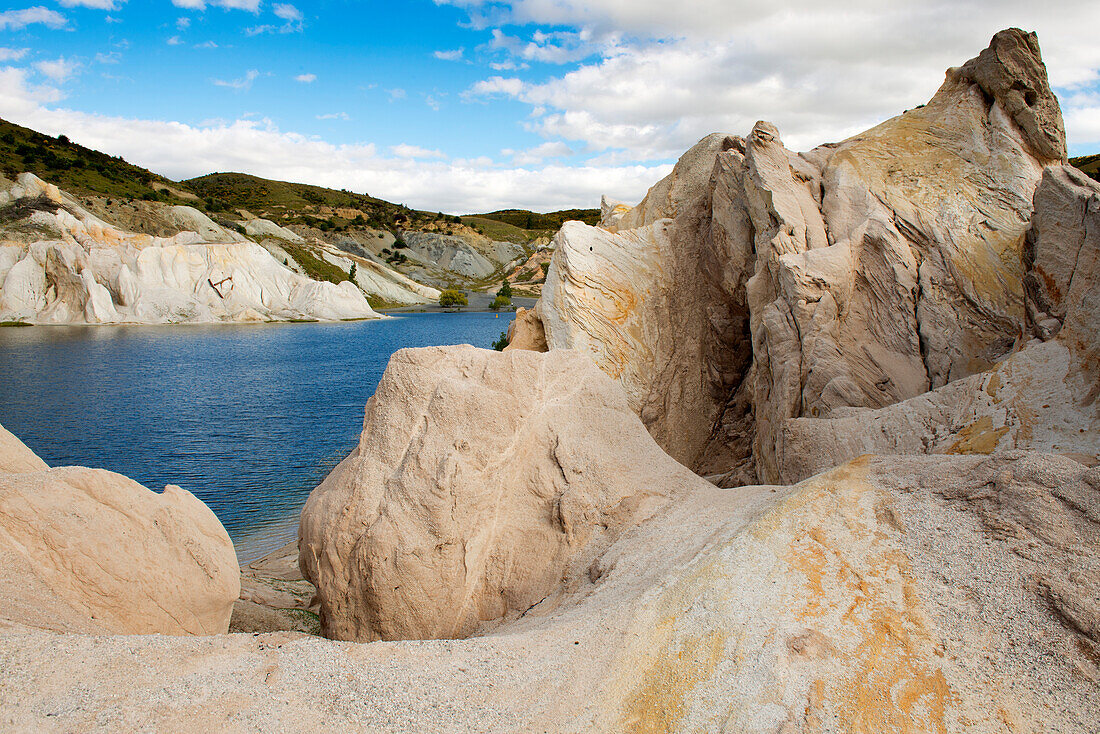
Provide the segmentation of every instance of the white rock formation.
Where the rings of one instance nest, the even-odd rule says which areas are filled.
[[[277,262],[263,247],[216,225],[198,211],[183,206],[168,210],[188,230],[167,239],[132,233],[113,227],[83,210],[76,201],[30,174],[21,175],[17,184],[0,196],[0,206],[25,207],[32,213],[0,230],[0,320],[17,320],[32,323],[158,323],[314,319],[332,320],[377,317],[361,291],[349,282],[338,285],[310,280]]]
[[[121,475],[102,470],[71,467],[51,469],[18,440],[0,426],[0,628],[33,628],[95,634],[132,634],[207,635],[227,632],[233,605],[240,592],[239,570],[231,539],[213,513],[190,493],[171,485],[158,494]]]
[[[404,231],[401,235],[408,245],[406,252],[411,256],[421,261],[455,273],[466,278],[479,279],[492,275],[500,265],[479,252],[462,238],[455,236],[441,235],[433,233]]]
[[[594,559],[623,530],[652,513],[676,487],[699,480],[661,452],[623,400],[622,392],[583,355],[559,349],[546,355],[520,350],[506,353],[463,347],[400,350],[393,357],[368,407],[359,446],[313,493],[302,512],[299,547],[303,574],[318,587],[323,628],[329,637],[354,640],[461,637],[471,634],[482,623],[522,613],[564,584],[587,577]]]
[[[1048,84],[1034,35],[1012,30],[997,33],[989,49],[963,67],[952,70],[932,101],[844,142],[797,155],[784,149],[774,125],[759,122],[747,139],[712,134],[691,149],[637,207],[628,209],[605,200],[602,229],[571,223],[562,228],[537,314],[542,320],[549,348],[582,348],[625,387],[630,402],[664,450],[703,474],[726,473],[729,482],[778,481],[783,475],[779,454],[785,425],[795,419],[831,416],[837,409],[885,407],[988,369],[1017,349],[1036,325],[1024,307],[1025,246],[1035,191],[1045,166],[1065,160],[1064,136],[1058,104]]]

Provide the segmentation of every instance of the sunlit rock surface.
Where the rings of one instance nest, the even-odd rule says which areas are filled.
[[[7,191],[0,193],[0,207],[4,207],[5,219],[0,236],[0,319],[33,323],[159,323],[312,319],[333,320],[377,317],[360,289],[347,281],[338,285],[311,280],[277,261],[266,249],[234,232],[227,231],[196,210],[185,207],[171,207],[169,212],[186,230],[167,238],[123,231],[95,217],[68,196],[28,173]]]
[[[121,475],[104,470],[76,467],[50,468],[17,439],[0,426],[0,628],[37,628],[69,633],[207,635],[227,632],[233,605],[240,591],[239,569],[231,540],[218,519],[198,498],[173,485],[158,494]]]

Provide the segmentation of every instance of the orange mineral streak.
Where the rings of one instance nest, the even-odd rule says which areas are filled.
[[[813,697],[832,712],[840,729],[858,733],[891,732],[947,732],[946,711],[954,697],[942,671],[936,663],[936,642],[921,606],[908,557],[889,542],[889,536],[879,531],[873,502],[865,501],[865,494],[877,491],[861,479],[858,467],[850,464],[822,477],[818,487],[806,490],[810,494],[798,515],[807,525],[790,543],[786,561],[804,577],[804,593],[796,598],[795,616],[809,629],[837,629],[837,606],[828,604],[827,599],[852,599],[839,619],[840,631],[837,655],[843,663],[839,675],[818,682]],[[818,519],[840,512],[845,529],[824,528]],[[865,547],[865,554],[852,553],[855,546]],[[899,583],[902,594],[895,593]]]

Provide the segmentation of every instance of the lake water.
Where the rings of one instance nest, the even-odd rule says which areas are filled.
[[[166,484],[178,484],[203,500],[219,517],[233,539],[242,562],[252,560],[296,537],[297,515],[309,493],[354,446],[361,430],[365,403],[373,393],[391,354],[399,348],[464,343],[488,348],[507,326],[510,315],[486,313],[423,313],[382,320],[341,323],[135,327],[62,327],[0,328],[0,422],[52,466],[78,465],[108,469],[129,476],[157,492]]]

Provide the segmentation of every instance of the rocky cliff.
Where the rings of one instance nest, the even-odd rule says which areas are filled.
[[[1048,296],[1068,283],[1074,259],[1044,220],[1079,229],[1087,194],[1080,188],[1073,205],[1049,188],[1035,192],[1043,176],[1064,178],[1065,143],[1058,102],[1051,92],[1034,34],[1011,30],[1000,32],[978,57],[950,71],[933,100],[848,140],[796,155],[785,148],[774,125],[760,121],[747,137],[713,134],[691,149],[636,208],[605,200],[600,228],[570,222],[557,235],[558,246],[537,311],[548,348],[584,349],[626,389],[632,406],[664,449],[702,474],[723,474],[725,483],[775,481],[805,474],[784,467],[784,457],[803,453],[807,444],[786,451],[785,437],[815,419],[838,418],[854,409],[882,409],[988,370],[1027,347],[1030,338],[1050,338],[1061,311]],[[1086,406],[1074,426],[1095,430],[1095,409]],[[1043,448],[1090,449],[1078,439],[1043,443]],[[1064,282],[1051,290],[1044,285],[1051,267]],[[1083,363],[1063,360],[1063,373]],[[835,456],[815,467],[835,465]]]
[[[334,320],[377,317],[362,292],[350,283],[337,284],[312,280],[289,269],[258,244],[220,226],[195,209],[173,206],[168,212],[184,230],[171,237],[160,237],[121,230],[86,211],[76,200],[30,174],[24,174],[0,196],[0,320],[34,323],[158,323],[308,319]]]

